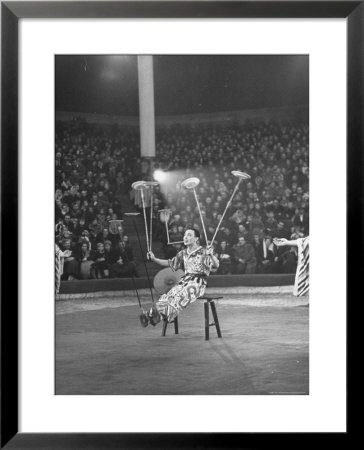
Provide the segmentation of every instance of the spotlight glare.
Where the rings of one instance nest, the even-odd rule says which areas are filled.
[[[161,170],[158,169],[154,171],[153,176],[155,180],[161,183],[166,179],[167,174]]]

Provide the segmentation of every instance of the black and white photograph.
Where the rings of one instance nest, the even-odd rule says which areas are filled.
[[[55,395],[309,395],[309,56],[304,54],[266,55],[65,55],[55,56]]]
[[[348,307],[351,292],[358,292],[362,266],[350,255],[362,245],[362,182],[363,2],[321,1],[260,2],[242,1],[61,1],[21,2],[10,0],[1,3],[1,376],[1,448],[255,448],[274,441],[290,447],[300,440],[348,437]]]

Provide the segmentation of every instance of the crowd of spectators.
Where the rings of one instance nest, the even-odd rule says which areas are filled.
[[[55,198],[56,242],[62,250],[69,250],[68,257],[64,258],[64,267],[62,280],[108,278],[138,276],[137,266],[128,236],[124,233],[122,215],[122,196],[127,194],[136,174],[140,172],[141,160],[135,157],[135,149],[137,145],[137,135],[132,131],[114,126],[91,125],[81,120],[70,122],[57,122],[56,131],[55,177],[56,187]]]
[[[276,247],[273,243],[274,237],[292,239],[309,235],[309,202],[308,125],[300,123],[282,125],[261,123],[244,126],[191,128],[177,127],[159,134],[157,168],[168,173],[179,172],[176,187],[164,190],[164,207],[170,208],[170,242],[180,241],[184,230],[188,224],[199,229],[202,237],[203,230],[197,205],[192,192],[181,188],[181,180],[195,175],[200,181],[196,191],[208,238],[211,239],[238,180],[231,174],[231,170],[242,170],[252,176],[249,180],[242,182],[226,214],[213,244],[220,260],[219,273],[292,273],[296,270],[297,257],[295,248]],[[165,246],[166,257],[171,257],[181,248],[181,244]]]
[[[168,225],[170,242],[180,242],[186,227],[198,228],[203,236],[203,230],[197,205],[193,193],[180,186],[183,179],[194,176],[200,179],[196,192],[206,228],[207,236],[211,239],[238,180],[231,174],[231,170],[242,170],[252,177],[242,182],[226,214],[213,244],[220,260],[219,273],[292,273],[296,270],[297,257],[295,248],[273,246],[273,237],[292,239],[309,235],[309,216],[308,125],[304,123],[256,123],[226,126],[212,125],[180,125],[156,129],[156,157],[151,166],[143,164],[140,154],[138,130],[116,126],[98,126],[77,121],[57,124],[56,135],[56,239],[61,249],[71,248],[74,256],[63,275],[64,279],[83,278],[82,263],[89,262],[90,270],[87,277],[95,278],[137,275],[133,253],[122,230],[123,207],[122,198],[130,193],[132,183],[138,180],[152,178],[154,170],[164,171],[172,183],[160,184],[155,190],[153,211],[153,238],[163,242],[164,256],[170,258],[178,252],[182,244],[167,244],[166,228],[159,210],[165,208],[170,210]],[[110,233],[110,220],[120,224],[116,234]],[[123,270],[118,270],[119,255]]]

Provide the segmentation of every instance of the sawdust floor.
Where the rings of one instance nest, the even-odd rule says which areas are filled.
[[[309,355],[308,324],[309,308],[305,306],[282,307],[278,306],[247,306],[225,299],[218,302],[217,307],[222,335],[221,339],[217,338],[215,327],[210,327],[210,340],[206,341],[204,333],[204,316],[202,302],[194,303],[181,313],[179,320],[179,334],[175,336],[173,326],[169,324],[166,337],[161,336],[162,324],[141,328],[138,317],[140,308],[133,306],[105,307],[88,311],[87,306],[81,311],[75,310],[63,311],[59,304],[56,319],[56,395],[132,395],[161,394],[172,395],[217,394],[232,395],[309,394]]]

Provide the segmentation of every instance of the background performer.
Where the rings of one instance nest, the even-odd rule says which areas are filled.
[[[298,250],[298,259],[293,294],[296,296],[303,296],[308,295],[309,291],[309,237],[307,237],[295,239],[296,240],[278,239],[274,239],[273,241],[276,246],[297,246]]]

